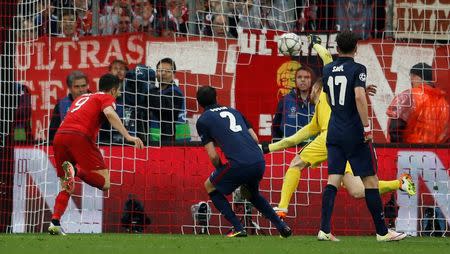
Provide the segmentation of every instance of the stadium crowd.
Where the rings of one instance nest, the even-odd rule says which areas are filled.
[[[313,1],[297,0],[232,0],[228,1],[212,0],[82,0],[69,1],[52,0],[51,5],[46,5],[44,0],[37,4],[37,9],[33,17],[24,16],[21,22],[21,28],[36,29],[38,35],[49,34],[53,36],[77,38],[88,35],[108,35],[135,32],[142,32],[154,36],[183,36],[187,34],[236,38],[238,28],[269,29],[298,32],[304,32],[333,31],[350,29],[357,33],[363,39],[378,37],[385,27],[386,1],[344,1],[340,0],[333,3],[317,0]],[[98,7],[91,4],[98,3]]]

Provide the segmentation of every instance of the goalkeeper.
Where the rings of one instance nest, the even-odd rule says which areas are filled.
[[[331,115],[331,110],[327,102],[326,94],[322,90],[322,82],[320,78],[313,86],[310,98],[315,104],[315,112],[310,123],[298,131],[293,135],[271,144],[262,144],[263,153],[268,153],[281,150],[295,146],[308,139],[317,135],[315,139],[304,146],[291,162],[284,179],[281,192],[281,199],[277,207],[273,208],[281,219],[287,216],[290,199],[297,188],[300,178],[302,169],[309,167],[316,167],[323,162],[327,160],[326,140],[328,123]],[[405,191],[410,195],[415,195],[415,186],[409,174],[402,174],[398,180],[388,181],[379,181],[379,190],[381,194],[397,190]],[[347,189],[350,195],[356,198],[364,198],[364,186],[360,177],[354,176],[349,163],[347,161],[345,172],[342,183]],[[310,35],[307,40],[317,52],[325,65],[333,61],[331,55],[321,44],[319,36]],[[366,92],[370,95],[375,94],[376,90],[375,86],[369,85]]]

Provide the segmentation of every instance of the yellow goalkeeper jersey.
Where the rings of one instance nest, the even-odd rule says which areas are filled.
[[[318,102],[315,107],[315,112],[311,121],[311,122],[299,130],[293,135],[285,138],[275,143],[269,144],[269,149],[271,152],[285,149],[289,147],[292,147],[308,139],[309,138],[327,130],[331,114],[331,109],[327,101],[327,96],[325,92],[321,91]],[[332,58],[330,53],[321,45],[315,44],[314,48],[322,59],[325,65],[332,62]]]

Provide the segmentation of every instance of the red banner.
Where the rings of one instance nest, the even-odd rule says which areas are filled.
[[[67,95],[68,91],[66,83],[67,76],[74,70],[79,70],[88,75],[90,91],[97,91],[99,77],[108,72],[108,66],[115,59],[124,59],[132,69],[137,64],[149,64],[153,69],[158,61],[165,57],[172,57],[178,68],[176,76],[182,89],[185,93],[188,112],[188,117],[199,111],[195,98],[197,86],[202,85],[209,85],[219,88],[219,102],[228,106],[231,101],[230,93],[233,77],[235,61],[235,51],[228,50],[236,48],[237,40],[230,40],[194,37],[173,39],[169,38],[156,38],[140,34],[126,34],[113,36],[83,37],[76,41],[64,38],[44,37],[31,44],[18,44],[16,63],[16,80],[26,84],[31,92],[33,113],[32,117],[33,135],[36,139],[45,139],[46,134],[42,131],[47,128],[50,117],[57,100]],[[234,55],[227,55],[230,51]]]

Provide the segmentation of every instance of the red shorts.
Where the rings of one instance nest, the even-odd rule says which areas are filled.
[[[74,165],[78,164],[78,168],[82,170],[100,170],[107,169],[100,151],[94,142],[89,137],[84,134],[70,131],[62,131],[56,133],[53,144],[57,173],[58,178],[64,176],[64,172],[62,168],[63,161],[69,161]]]

